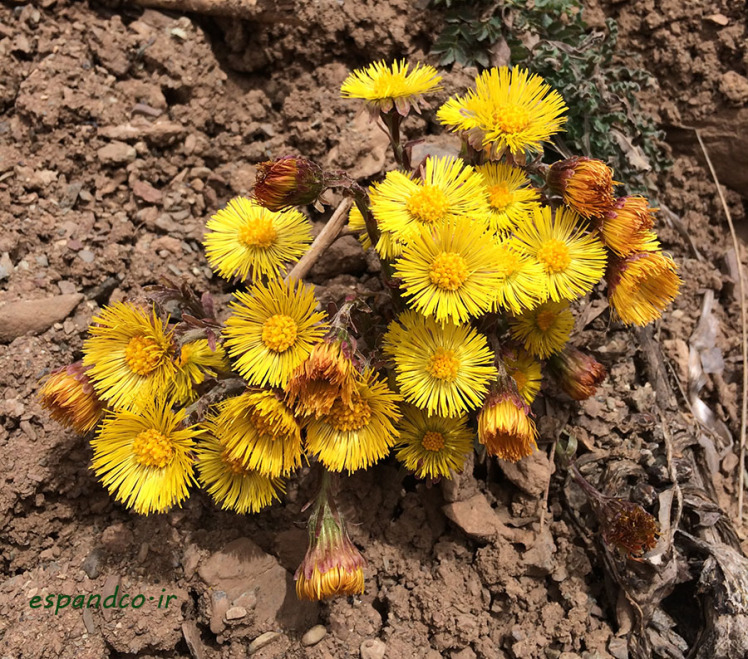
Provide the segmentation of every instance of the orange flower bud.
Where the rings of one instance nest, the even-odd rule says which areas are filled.
[[[550,373],[554,376],[562,390],[574,400],[585,400],[591,397],[595,392],[598,385],[606,378],[607,374],[605,367],[592,357],[573,347],[566,347],[563,351],[551,356],[547,362]]]
[[[612,208],[614,203],[613,188],[613,171],[602,161],[581,156],[576,156],[569,159],[553,163],[548,171],[547,182],[548,186],[552,193],[559,195],[563,198],[564,202],[580,215],[588,219],[597,216],[601,216]]]
[[[312,161],[300,156],[285,156],[272,161],[261,162],[258,166],[254,195],[258,203],[272,211],[277,211],[289,206],[296,206],[314,203],[323,191],[325,186],[324,173],[321,167]]]
[[[529,407],[518,393],[516,386],[506,377],[500,379],[488,396],[478,416],[478,438],[480,443],[486,446],[488,454],[514,463],[532,454],[536,446],[537,431]]]
[[[49,411],[53,419],[65,427],[70,427],[83,434],[93,429],[101,418],[104,407],[102,401],[98,398],[81,362],[76,362],[56,370],[47,376],[39,392],[42,406]]]

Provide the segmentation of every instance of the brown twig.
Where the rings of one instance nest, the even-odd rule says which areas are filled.
[[[738,266],[742,333],[742,353],[743,369],[741,419],[739,448],[738,479],[738,524],[742,523],[744,494],[745,451],[746,447],[746,426],[748,415],[748,325],[746,308],[744,274],[739,248],[739,243],[731,216],[715,170],[700,133],[698,129],[693,129],[700,145],[716,187],[729,227]]]
[[[308,273],[314,264],[321,255],[337,238],[347,218],[347,213],[352,204],[351,199],[345,198],[337,207],[333,214],[317,237],[316,237],[309,250],[289,272],[285,278],[286,282],[292,279],[302,280]]]

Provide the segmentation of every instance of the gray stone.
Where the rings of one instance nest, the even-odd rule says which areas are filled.
[[[95,259],[95,254],[87,249],[83,249],[78,254],[81,259],[82,260],[87,263],[92,263]]]
[[[96,579],[100,573],[101,555],[101,551],[98,547],[91,551],[82,564],[82,568],[86,574],[91,579]]]
[[[0,280],[7,279],[13,271],[14,267],[8,253],[4,252],[0,257]]]

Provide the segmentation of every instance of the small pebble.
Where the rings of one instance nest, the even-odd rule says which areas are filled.
[[[302,637],[301,642],[303,646],[312,646],[318,643],[326,636],[327,632],[326,628],[322,625],[316,625],[308,630]]]
[[[256,652],[282,636],[282,634],[275,632],[266,632],[254,639],[250,644],[248,649],[250,654]]]
[[[378,639],[368,639],[363,641],[360,647],[360,653],[361,659],[383,659],[386,652],[386,644],[382,641]]]
[[[247,611],[244,607],[238,606],[227,609],[225,616],[227,620],[236,620],[244,618],[247,614]]]

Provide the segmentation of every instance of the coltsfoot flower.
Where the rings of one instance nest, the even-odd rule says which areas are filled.
[[[607,371],[604,366],[592,357],[573,347],[567,346],[560,352],[551,356],[548,361],[549,372],[553,375],[562,390],[573,399],[579,401],[588,399],[595,394],[597,388],[607,376]]]
[[[613,309],[625,324],[643,326],[661,317],[664,310],[677,296],[681,281],[677,273],[677,266],[671,257],[659,251],[634,254],[622,260],[613,262],[608,270],[609,300]]]
[[[619,256],[624,257],[634,253],[659,250],[659,243],[656,236],[651,230],[654,224],[654,209],[650,208],[648,201],[644,197],[630,196],[617,199],[613,206],[598,222],[600,235],[605,245]]]
[[[452,478],[452,471],[461,471],[467,456],[473,449],[473,433],[467,428],[467,416],[452,418],[430,415],[413,405],[406,405],[402,407],[403,417],[398,425],[400,439],[396,447],[396,458],[419,479]]]
[[[514,245],[539,262],[545,270],[548,293],[551,299],[555,301],[575,299],[589,293],[605,272],[606,262],[606,252],[601,242],[591,234],[585,233],[585,228],[575,212],[561,208],[554,211],[548,206],[535,211],[533,221],[524,223],[515,230]]]
[[[514,463],[532,454],[536,447],[537,429],[530,415],[530,409],[511,384],[505,379],[500,379],[492,389],[478,415],[478,441],[485,446],[488,454]]]
[[[194,464],[192,454],[198,429],[194,426],[184,428],[185,410],[172,411],[170,400],[162,396],[145,405],[138,413],[126,410],[109,412],[92,444],[93,452],[92,468],[102,483],[115,498],[139,514],[167,511],[187,498],[189,486],[194,483]]]
[[[279,211],[290,206],[300,206],[314,203],[325,189],[325,180],[324,173],[321,167],[312,161],[301,156],[285,156],[272,161],[266,161],[258,164],[257,169],[256,181],[253,195],[259,204],[272,211]]]
[[[512,349],[508,350],[503,359],[508,376],[513,379],[516,385],[518,392],[527,404],[531,405],[540,390],[542,377],[540,362],[534,358],[532,354],[522,348]]]
[[[212,268],[223,278],[230,279],[237,276],[243,279],[278,275],[286,264],[297,261],[306,251],[312,241],[311,224],[297,209],[291,209],[275,212],[250,199],[238,197],[231,200],[225,209],[220,210],[208,220],[204,242],[206,257]]]
[[[512,337],[522,343],[524,348],[534,356],[544,359],[563,349],[569,337],[574,325],[574,317],[569,308],[568,302],[556,302],[548,301],[509,320]]]
[[[546,271],[537,259],[527,255],[518,247],[512,239],[497,242],[498,249],[494,258],[499,277],[498,285],[495,290],[492,306],[492,311],[497,311],[507,310],[515,314],[519,314],[526,310],[531,309],[547,299],[548,295]]]
[[[451,98],[438,111],[438,119],[452,130],[465,133],[469,143],[477,150],[489,149],[492,158],[497,158],[507,150],[516,155],[526,152],[541,152],[544,143],[560,130],[567,119],[561,115],[568,109],[560,94],[554,90],[540,77],[524,69],[501,67],[484,71],[475,79],[476,89],[468,91],[464,96]]]
[[[468,325],[437,324],[434,319],[425,317],[412,311],[406,311],[390,324],[384,339],[384,351],[394,361],[396,382],[405,400],[430,413],[448,417],[457,417],[481,405],[491,380],[496,374],[493,355],[484,336]]]
[[[179,356],[175,361],[176,369],[173,382],[173,394],[177,403],[185,403],[193,401],[199,396],[195,388],[206,380],[206,376],[215,377],[219,371],[224,372],[231,368],[224,350],[222,346],[218,345],[212,350],[206,338],[184,344],[180,349]]]
[[[199,481],[216,503],[224,510],[232,510],[239,514],[256,513],[271,505],[275,501],[280,499],[279,493],[285,493],[285,487],[281,478],[267,476],[249,468],[241,461],[231,457],[230,452],[217,438],[208,434],[203,436],[196,451],[196,457]]]
[[[229,303],[233,313],[226,322],[224,333],[226,340],[225,344],[237,370],[251,385],[285,386],[294,371],[309,355],[314,345],[320,341],[329,328],[323,321],[324,314],[315,310],[317,304],[313,286],[307,286],[298,281],[271,280],[266,284],[258,283],[246,292],[236,292],[236,300]]]
[[[93,318],[93,323],[89,329],[90,337],[83,344],[83,364],[88,367],[87,374],[100,398],[115,408],[138,409],[159,395],[166,395],[172,384],[176,368],[173,360],[175,353],[173,333],[156,314],[154,310],[147,311],[130,303],[120,302],[102,310],[99,316]]]
[[[561,196],[566,204],[584,218],[600,217],[612,209],[614,202],[613,185],[613,170],[600,160],[590,158],[582,156],[575,156],[571,158],[553,163],[548,172],[547,181],[549,188],[552,192]]]
[[[401,399],[399,395],[389,389],[386,382],[378,378],[372,370],[367,369],[357,380],[350,404],[346,404],[340,399],[336,400],[328,413],[310,422],[306,431],[306,447],[310,453],[316,455],[321,463],[328,469],[335,472],[345,471],[349,473],[367,468],[386,456],[397,440],[398,433],[393,424],[401,417],[396,405]]]
[[[39,393],[40,400],[43,407],[49,411],[52,418],[63,426],[71,428],[81,434],[87,433],[97,425],[104,412],[104,404],[97,395],[86,373],[86,369],[81,362],[76,362],[51,372],[45,379]]]
[[[383,61],[375,62],[363,69],[357,69],[350,73],[341,86],[341,95],[345,98],[363,99],[367,110],[373,120],[381,113],[386,113],[393,110],[406,117],[411,109],[420,112],[423,94],[440,89],[441,77],[432,66],[418,63],[411,69],[410,64],[402,60],[388,65]]]
[[[522,169],[503,163],[491,162],[477,167],[476,171],[482,176],[487,189],[490,211],[488,216],[491,230],[500,234],[505,234],[512,231],[518,224],[532,219],[535,209],[539,208],[540,193],[530,185],[530,180]]]

